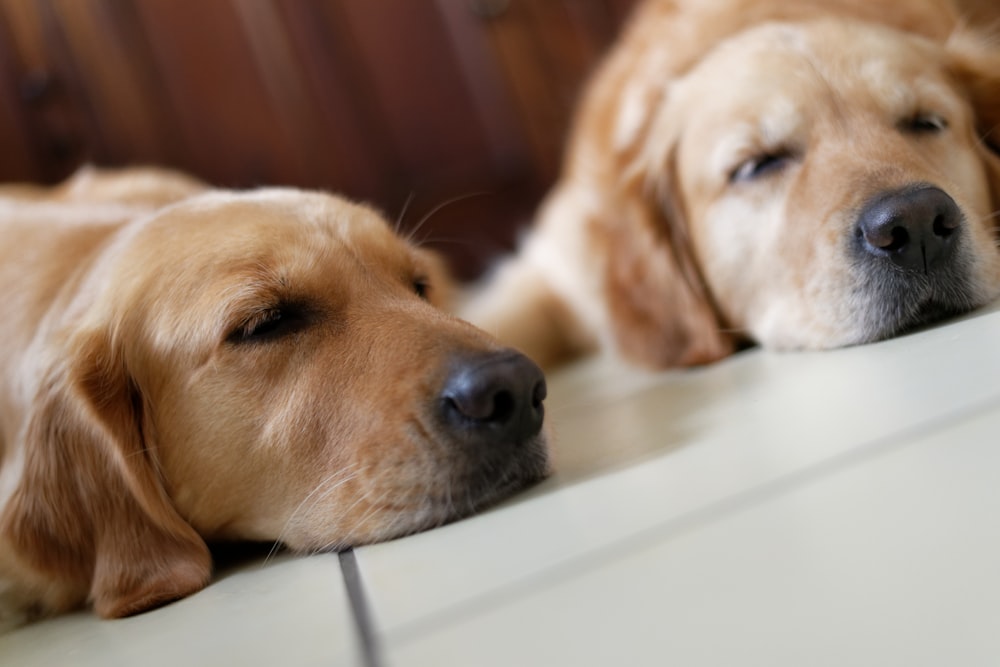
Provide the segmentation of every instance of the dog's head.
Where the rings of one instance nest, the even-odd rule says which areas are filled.
[[[98,612],[106,616],[129,615],[203,587],[211,569],[205,539],[279,541],[301,551],[332,549],[405,535],[465,515],[547,474],[546,440],[541,430],[544,380],[536,365],[436,307],[448,288],[437,260],[398,237],[373,211],[329,196],[288,190],[264,190],[247,194],[211,193],[185,201],[123,229],[81,287],[58,328],[45,381],[28,424],[21,481],[4,512],[4,529],[22,558],[53,577],[67,579],[88,590]]]
[[[692,340],[721,357],[739,337],[774,348],[825,348],[879,340],[945,316],[975,308],[1000,294],[1000,255],[997,251],[995,213],[1000,204],[1000,163],[989,144],[1000,121],[1000,49],[967,33],[936,41],[889,28],[845,20],[821,20],[798,23],[766,23],[731,36],[693,62],[689,69],[653,84],[626,83],[605,124],[620,135],[612,151],[620,175],[612,186],[605,238],[610,239],[606,287],[620,346],[631,358],[659,366],[684,361],[686,347],[655,342]],[[657,277],[643,289],[630,289],[637,281],[622,271]],[[634,76],[655,77],[655,58],[648,58]]]

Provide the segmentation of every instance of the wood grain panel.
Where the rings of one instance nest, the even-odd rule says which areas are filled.
[[[29,180],[40,180],[43,175],[39,158],[30,139],[31,129],[28,124],[24,106],[20,103],[22,96],[26,91],[22,90],[22,82],[18,57],[13,48],[14,41],[9,32],[9,25],[5,18],[4,7],[0,4],[0,157],[0,181]]]
[[[512,249],[517,234],[556,175],[572,107],[582,82],[616,31],[633,0],[0,0],[0,180],[59,181],[86,159],[104,165],[155,163],[179,168],[226,188],[278,183],[334,190],[374,204],[408,230],[449,256],[460,278],[474,277],[500,253]]]
[[[197,173],[218,184],[240,186],[268,183],[305,182],[307,166],[294,149],[294,138],[288,128],[284,126],[259,72],[251,45],[242,28],[240,17],[230,2],[219,0],[208,2],[177,2],[173,0],[143,0],[135,5],[174,111],[179,121],[180,134]]]

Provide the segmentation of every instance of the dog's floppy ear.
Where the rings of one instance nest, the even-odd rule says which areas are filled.
[[[672,133],[663,131],[664,115],[670,113],[669,99],[675,81],[691,63],[696,51],[658,47],[669,40],[659,34],[675,7],[646,5],[631,23],[632,38],[641,48],[615,50],[590,85],[576,121],[569,155],[570,177],[579,181],[578,190],[589,193],[591,201],[599,202],[588,225],[600,235],[599,243],[605,248],[605,295],[616,345],[623,356],[642,365],[657,368],[705,364],[733,353],[734,338],[724,332],[711,297],[702,279],[687,233],[674,181]]]
[[[1000,34],[990,37],[968,30],[963,29],[956,32],[949,40],[948,47],[951,59],[950,66],[953,75],[964,89],[973,107],[977,133],[984,146],[984,161],[989,175],[994,209],[1000,207]]]
[[[606,294],[617,344],[624,356],[643,365],[659,368],[705,364],[732,354],[736,345],[734,337],[726,332],[698,267],[675,192],[655,192],[639,172],[620,183],[618,192],[607,199],[605,237],[607,252]]]
[[[121,354],[116,354],[106,334],[88,333],[70,342],[67,357],[56,362],[47,374],[26,429],[22,478],[5,512],[3,529],[23,563],[43,576],[88,596],[99,616],[122,617],[158,606],[203,588],[211,574],[211,557],[203,540],[175,511],[159,479],[150,443],[144,440],[141,395],[130,380]]]

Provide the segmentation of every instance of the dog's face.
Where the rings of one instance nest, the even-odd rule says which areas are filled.
[[[702,278],[725,327],[747,334],[752,340],[776,348],[824,348],[878,340],[932,320],[980,306],[1000,292],[1000,260],[995,239],[995,202],[990,183],[997,175],[996,158],[979,142],[975,109],[945,47],[892,30],[836,21],[797,25],[767,24],[731,38],[670,86],[666,101],[652,124],[645,156],[650,174],[671,173],[670,184],[656,184],[685,225]]]
[[[494,442],[468,435],[473,426],[451,423],[443,405],[451,377],[468,363],[486,364],[491,356],[508,354],[480,331],[435,309],[446,287],[435,259],[400,239],[371,210],[319,195],[276,191],[246,196],[212,196],[172,209],[147,225],[122,259],[122,271],[138,275],[115,277],[133,293],[115,296],[141,315],[142,341],[129,363],[136,385],[145,389],[146,421],[160,455],[160,463],[177,509],[202,535],[283,541],[296,549],[312,549],[363,543],[414,531],[462,515],[545,474],[547,457],[537,421]],[[529,400],[539,402],[541,377],[526,366]]]
[[[69,309],[71,325],[52,356],[59,358],[31,420],[22,483],[6,511],[8,535],[24,556],[55,576],[81,579],[102,615],[119,617],[199,589],[208,575],[204,539],[277,540],[298,550],[320,550],[372,542],[417,531],[466,515],[548,474],[548,456],[541,428],[545,381],[534,363],[435,307],[445,288],[436,260],[395,235],[376,213],[333,197],[288,190],[264,190],[247,194],[213,193],[187,200],[125,229],[105,252]]]

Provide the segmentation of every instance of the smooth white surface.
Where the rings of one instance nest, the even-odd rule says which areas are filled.
[[[873,448],[869,455],[837,462],[814,475],[777,486],[720,516],[687,526],[664,526],[662,534],[570,571],[554,571],[534,588],[391,647],[391,664],[414,666],[685,665],[888,667],[994,666],[1000,659],[1000,529],[995,518],[1000,514],[1000,408],[911,442]]]
[[[325,554],[306,558],[283,555],[265,564],[252,563],[222,575],[204,591],[154,611],[121,620],[103,621],[85,612],[37,623],[0,637],[0,665],[7,667],[120,667],[264,665],[329,666],[358,664],[354,627],[336,554]]]

